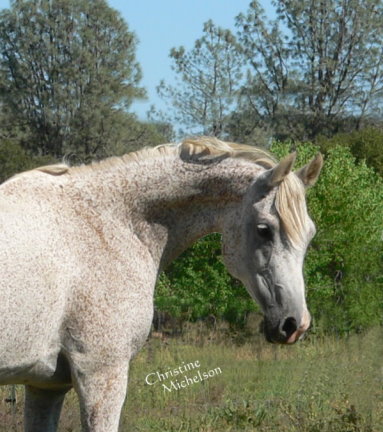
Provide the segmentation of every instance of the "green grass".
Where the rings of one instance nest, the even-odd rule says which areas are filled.
[[[383,358],[382,329],[374,329],[363,335],[353,336],[347,339],[324,338],[320,339],[313,337],[291,347],[274,346],[263,342],[258,336],[248,337],[223,338],[214,333],[203,335],[192,329],[184,338],[161,340],[152,338],[132,363],[130,373],[129,395],[123,411],[120,430],[139,432],[153,431],[178,432],[254,431],[265,432],[381,432],[383,428]],[[145,383],[146,374],[157,371],[161,372],[198,360],[201,372],[219,367],[223,373],[169,393],[162,388],[160,383],[150,386]],[[80,431],[78,410],[76,396],[72,391],[67,397],[59,428],[61,432]],[[0,431],[12,431],[12,419],[9,405],[4,402],[8,389],[4,388],[1,393]],[[22,396],[16,405],[15,431],[22,431]],[[191,371],[184,374],[192,378],[196,373]],[[18,389],[19,396],[23,390]]]

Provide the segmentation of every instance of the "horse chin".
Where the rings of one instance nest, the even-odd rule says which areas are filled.
[[[274,344],[283,344],[284,342],[278,338],[274,330],[267,321],[266,317],[261,323],[260,328],[261,332],[263,333],[265,338],[267,342]]]
[[[269,334],[265,332],[264,334],[267,341],[268,342],[273,344],[290,345],[294,344],[299,340],[302,338],[304,332],[301,332],[298,330],[292,334],[288,339],[274,338]]]

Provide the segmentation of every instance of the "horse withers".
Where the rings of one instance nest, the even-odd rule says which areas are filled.
[[[199,138],[176,145],[163,145],[81,167],[58,165],[39,168],[13,177],[0,186],[0,384],[25,384],[25,432],[55,432],[66,391],[74,387],[79,397],[83,432],[116,432],[126,392],[130,359],[143,345],[150,330],[153,313],[153,291],[160,271],[198,238],[212,232],[222,232],[224,261],[229,271],[243,282],[250,294],[260,305],[265,317],[265,335],[270,342],[295,343],[309,327],[310,317],[306,305],[302,272],[304,254],[316,228],[306,212],[305,189],[316,181],[322,165],[320,154],[298,172],[292,171],[295,155],[291,154],[278,163],[264,151],[253,147],[224,142],[211,138]]]

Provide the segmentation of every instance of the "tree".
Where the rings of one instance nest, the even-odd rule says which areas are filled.
[[[170,51],[170,56],[174,62],[173,69],[177,73],[178,85],[174,86],[161,82],[158,88],[159,95],[170,103],[171,119],[175,123],[190,127],[193,132],[217,136],[222,135],[235,101],[241,77],[241,64],[236,52],[233,35],[228,30],[224,30],[214,25],[211,20],[204,24],[202,37],[195,42],[194,47],[188,52],[184,47],[174,48]]]
[[[274,0],[278,19],[268,22],[258,1],[252,1],[246,14],[240,14],[237,18],[239,49],[249,67],[247,82],[243,89],[242,106],[248,118],[251,113],[257,122],[271,124],[275,131],[281,130],[283,136],[295,134],[310,138],[322,132],[334,133],[342,124],[343,118],[349,118],[353,128],[360,127],[368,116],[376,116],[376,109],[382,95],[383,85],[383,3],[379,0]]]
[[[14,0],[9,10],[4,10],[0,15],[0,96],[3,104],[21,126],[27,124],[32,135],[22,144],[34,153],[49,154],[61,158],[64,153],[71,152],[82,155],[103,155],[119,133],[121,125],[129,121],[126,111],[133,99],[145,95],[139,86],[140,69],[135,59],[136,39],[118,13],[109,7],[105,0]]]
[[[255,0],[250,4],[247,15],[241,14],[236,18],[236,25],[239,29],[237,49],[243,57],[248,70],[245,84],[242,89],[240,103],[242,114],[241,118],[235,118],[236,123],[241,122],[241,128],[246,130],[253,125],[262,128],[266,128],[270,122],[274,124],[278,113],[287,101],[289,81],[288,76],[288,50],[285,44],[277,21],[268,24],[266,17],[263,10]]]

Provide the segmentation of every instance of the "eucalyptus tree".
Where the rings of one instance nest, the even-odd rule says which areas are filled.
[[[9,9],[2,10],[0,18],[0,95],[2,103],[18,122],[28,126],[31,135],[25,144],[33,153],[50,154],[59,157],[70,151],[87,155],[104,154],[121,130],[121,126],[130,123],[126,110],[135,98],[144,96],[144,92],[138,85],[141,75],[140,68],[135,57],[136,39],[118,12],[110,8],[105,0],[13,0]]]

